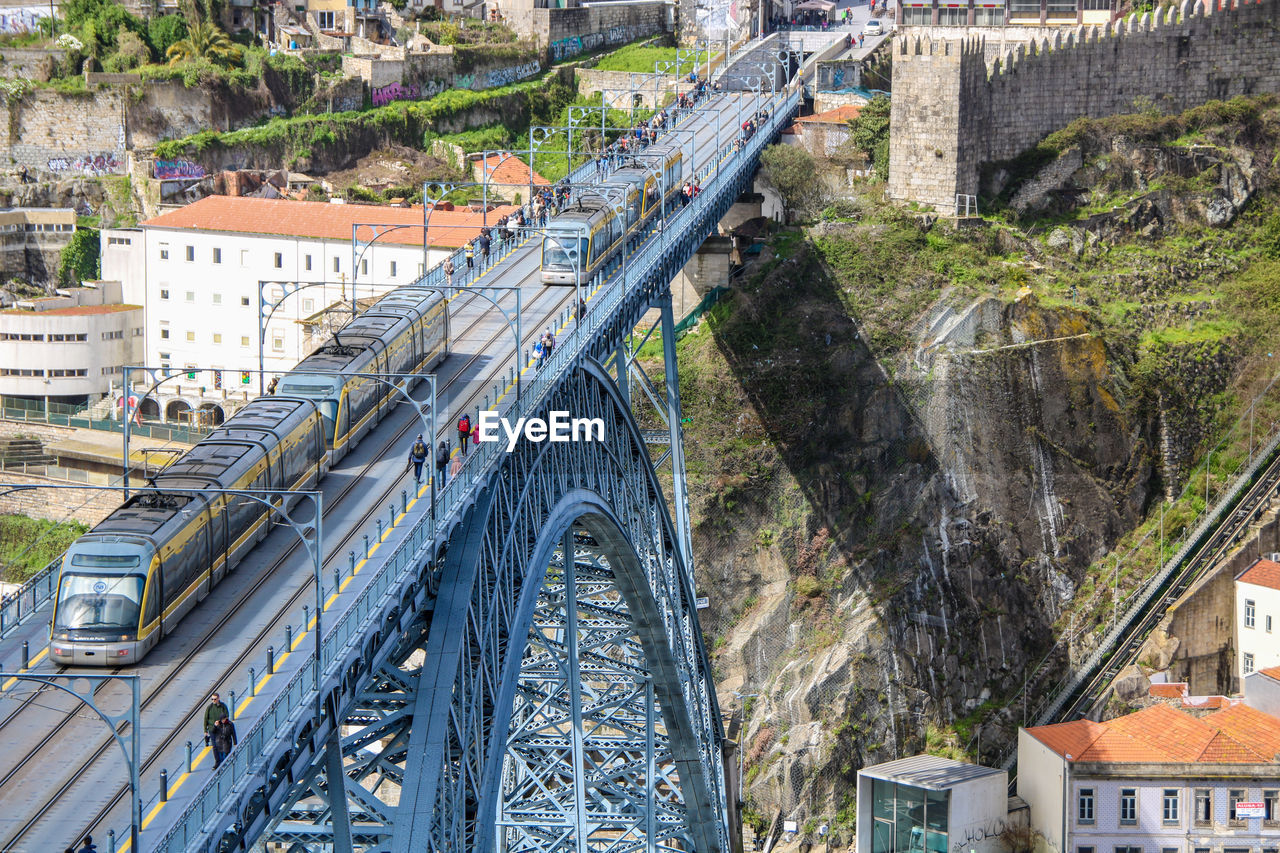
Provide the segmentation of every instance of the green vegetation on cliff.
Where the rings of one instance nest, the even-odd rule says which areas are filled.
[[[41,569],[63,553],[73,540],[89,530],[83,525],[75,522],[60,523],[18,515],[0,515],[0,578],[8,582],[21,582]]]

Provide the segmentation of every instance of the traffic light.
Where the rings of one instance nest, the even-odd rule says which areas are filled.
[[[250,384],[251,378],[250,372],[246,371],[241,371],[241,384],[246,385]]]

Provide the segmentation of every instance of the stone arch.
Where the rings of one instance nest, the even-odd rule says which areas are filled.
[[[199,405],[198,410],[202,412],[207,412],[211,413],[212,421],[212,425],[216,427],[222,424],[225,420],[225,413],[220,404],[209,402],[204,402]]]
[[[157,420],[161,420],[161,410],[159,402],[152,397],[148,397],[142,400],[138,406],[138,412],[141,418],[146,419]]]
[[[165,407],[165,421],[171,423],[179,421],[183,413],[191,411],[193,407],[188,400],[177,398],[168,402]]]

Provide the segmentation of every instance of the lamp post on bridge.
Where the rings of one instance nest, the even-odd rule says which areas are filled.
[[[139,851],[138,838],[141,826],[140,773],[140,676],[133,674],[80,674],[13,672],[0,672],[0,685],[9,685],[13,681],[31,682],[59,690],[70,695],[89,707],[110,729],[112,738],[120,748],[128,771],[130,794],[130,850]],[[88,681],[91,685],[114,681],[126,681],[131,687],[131,704],[127,713],[112,715],[96,704],[93,689],[87,694],[82,694],[57,681]],[[123,723],[129,724],[128,746],[117,728]],[[7,687],[0,687],[0,695],[7,691]],[[117,853],[112,849],[106,853]]]

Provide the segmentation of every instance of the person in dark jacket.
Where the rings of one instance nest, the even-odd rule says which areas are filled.
[[[97,849],[90,835],[86,835],[82,845],[78,852],[79,853],[97,853]]]
[[[441,441],[438,446],[436,454],[436,465],[438,480],[438,487],[442,488],[446,482],[447,469],[450,458],[450,453],[448,445],[445,441]]]
[[[209,705],[205,708],[204,719],[204,729],[206,746],[209,744],[213,729],[218,720],[230,717],[226,704],[221,702],[218,694],[214,693],[211,697]]]
[[[219,766],[235,745],[238,740],[234,725],[229,717],[224,717],[215,724],[212,735],[212,742],[215,759],[215,768]]]
[[[413,469],[416,486],[421,484],[423,466],[428,457],[429,449],[425,442],[422,434],[418,434],[409,452],[408,461]]]

